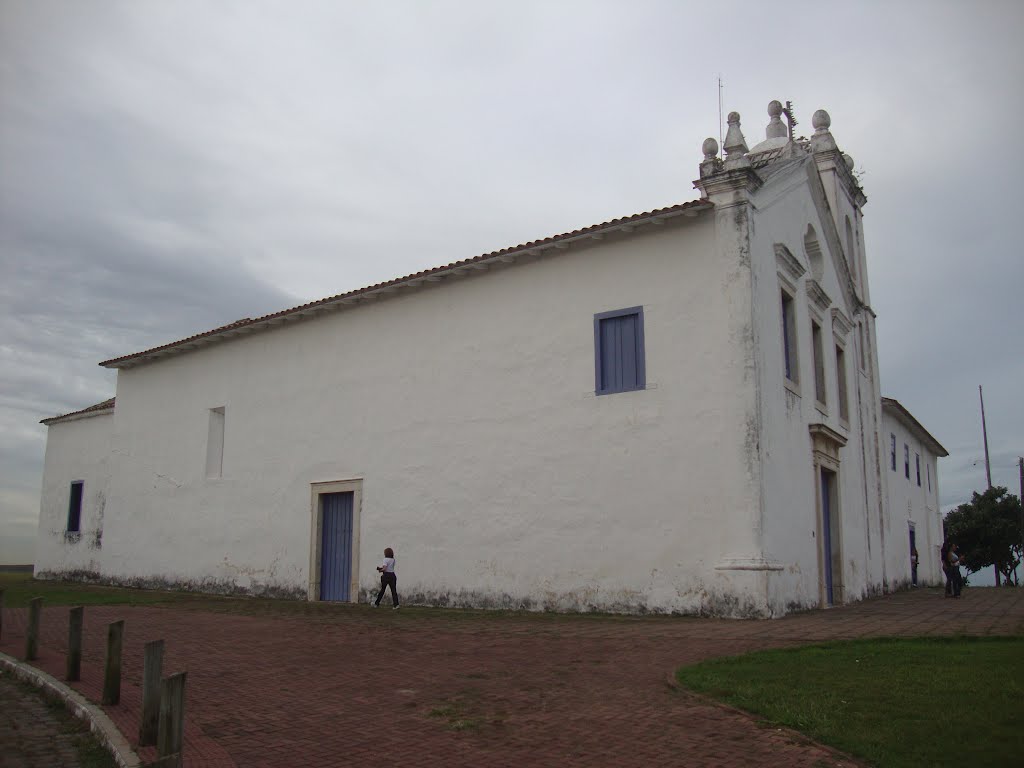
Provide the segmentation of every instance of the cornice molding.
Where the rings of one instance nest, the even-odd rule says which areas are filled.
[[[831,299],[816,280],[812,279],[808,279],[806,286],[807,294],[813,305],[822,313],[826,312],[832,303]]]
[[[831,309],[833,331],[842,337],[846,337],[853,328],[853,323],[837,306]]]
[[[838,148],[814,152],[815,160],[820,170],[834,170],[842,181],[849,195],[859,209],[863,208],[867,201],[866,196],[853,173],[847,165],[842,152]]]
[[[764,183],[760,176],[751,167],[728,169],[720,173],[702,178],[693,182],[694,186],[700,190],[704,196],[709,198],[713,196],[737,192],[752,193],[758,190]]]
[[[785,277],[792,286],[806,273],[806,269],[784,244],[776,243],[774,247],[778,271],[781,276]]]

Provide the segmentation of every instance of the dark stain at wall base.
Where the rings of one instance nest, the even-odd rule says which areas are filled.
[[[403,604],[423,607],[564,613],[595,613],[642,616],[693,616],[707,618],[762,619],[780,618],[784,613],[775,613],[763,604],[746,601],[729,594],[703,594],[699,608],[689,611],[653,610],[646,607],[631,594],[620,599],[599,604],[589,603],[563,595],[540,599],[513,595],[508,593],[492,594],[463,589],[453,592],[403,591],[399,585],[399,595]],[[116,587],[225,596],[266,598],[306,602],[306,589],[278,585],[256,584],[243,588],[232,582],[212,580],[183,580],[157,576],[141,577],[112,577],[88,570],[67,570],[63,571],[41,571],[34,576],[42,580],[65,581]],[[819,606],[801,602],[788,602],[785,607],[785,614],[816,610]],[[366,604],[375,599],[378,590],[362,588],[359,594],[359,603]],[[879,585],[867,590],[861,599],[880,596],[884,592]],[[901,591],[911,589],[908,580],[896,585]],[[385,595],[385,603],[390,602],[390,591]]]
[[[41,571],[34,577],[44,580],[58,580],[117,587],[226,596],[253,597],[296,600],[305,600],[307,591],[298,588],[255,583],[248,587],[244,588],[232,582],[207,579],[203,580],[183,580],[156,576],[140,577],[112,577],[92,571],[80,570]]]

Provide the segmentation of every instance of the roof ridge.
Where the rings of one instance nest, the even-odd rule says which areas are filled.
[[[345,300],[411,282],[428,278],[433,275],[514,253],[552,245],[570,239],[578,238],[603,229],[622,226],[648,218],[664,216],[687,210],[712,207],[712,203],[703,198],[614,219],[567,232],[507,247],[360,288],[309,302],[255,318],[246,318],[171,342],[134,353],[102,361],[98,365],[106,367],[122,367],[120,364],[198,342],[203,339],[216,336],[226,332],[271,321],[332,304],[341,303]]]

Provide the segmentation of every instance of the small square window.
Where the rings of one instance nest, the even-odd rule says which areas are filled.
[[[81,514],[84,486],[84,481],[71,482],[67,524],[67,532],[72,533],[79,532],[81,523]]]
[[[594,318],[595,348],[595,392],[599,395],[646,389],[643,311],[642,306],[596,314]]]

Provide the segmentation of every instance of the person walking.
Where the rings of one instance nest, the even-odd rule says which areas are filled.
[[[397,578],[395,572],[395,559],[393,549],[389,547],[384,550],[384,558],[381,565],[375,569],[381,573],[381,587],[376,599],[373,604],[373,607],[378,607],[385,593],[386,589],[390,588],[393,601],[393,610],[398,610],[400,606],[397,591]]]

